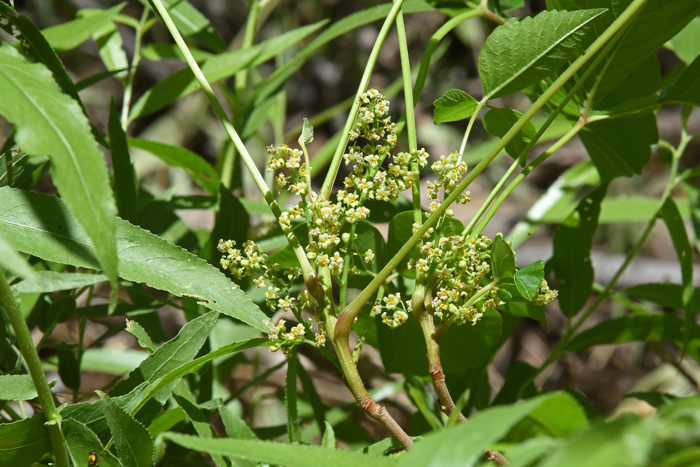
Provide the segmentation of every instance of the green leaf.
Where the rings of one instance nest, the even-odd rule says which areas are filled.
[[[677,56],[681,60],[687,65],[694,61],[700,54],[700,50],[697,46],[700,41],[700,18],[695,17],[688,23],[686,27],[674,36],[670,41],[666,43],[666,48],[667,47],[674,51]]]
[[[296,352],[287,358],[287,370],[285,380],[285,405],[287,416],[287,425],[288,439],[290,443],[296,443],[301,442],[301,434],[298,417],[297,408],[297,368],[298,362]]]
[[[141,467],[152,466],[154,453],[153,446],[153,441],[145,427],[130,415],[108,396],[100,391],[96,391],[103,403],[104,411],[116,447],[119,454],[119,458],[124,467]]]
[[[36,271],[32,279],[26,279],[16,284],[17,290],[21,293],[47,293],[84,287],[96,284],[107,280],[106,277],[100,274],[74,273],[62,273],[51,271]]]
[[[133,320],[128,320],[127,318],[125,330],[130,333],[136,337],[138,342],[141,347],[147,349],[152,355],[156,349],[156,347],[151,338],[146,331],[140,324]]]
[[[36,272],[27,262],[25,258],[14,250],[0,235],[0,267],[1,267],[21,277],[25,278],[25,280],[36,279]]]
[[[635,298],[652,302],[664,307],[674,308],[680,310],[684,308],[683,299],[683,295],[684,287],[681,285],[665,283],[648,283],[625,289],[625,293]],[[700,288],[695,288],[693,309],[696,310],[700,309]]]
[[[314,417],[319,427],[319,430],[325,435],[325,431],[327,427],[327,423],[325,420],[325,416],[327,409],[322,402],[318,393],[315,387],[312,379],[302,364],[300,362],[297,366],[297,371],[299,379],[302,384],[304,395],[304,399],[308,401],[313,409]]]
[[[191,321],[182,328],[176,337],[165,343],[141,363],[137,369],[132,372],[126,380],[119,383],[110,393],[112,397],[126,394],[144,381],[151,382],[163,377],[171,371],[192,360],[197,354],[207,339],[218,317],[218,313],[210,312]],[[166,401],[175,385],[174,380],[172,384],[154,397],[161,405]]]
[[[3,152],[0,149],[0,186],[13,186],[24,170],[29,158],[28,154],[21,152],[15,153],[14,150],[8,148],[8,152]]]
[[[507,277],[513,277],[516,268],[514,254],[511,248],[503,238],[503,235],[499,233],[494,239],[491,246],[491,271],[494,278],[499,279]]]
[[[383,236],[379,230],[371,223],[364,220],[356,223],[356,228],[355,232],[357,236],[353,243],[354,251],[360,255],[364,255],[368,250],[372,250],[375,256],[371,263],[366,263],[363,256],[356,258],[354,264],[360,269],[368,270],[377,273],[387,263],[387,246]]]
[[[180,380],[180,382],[173,392],[173,396],[178,404],[185,412],[195,428],[198,435],[203,439],[210,439],[215,438],[214,433],[208,419],[202,410],[197,404],[185,380]],[[218,454],[212,454],[212,459],[217,467],[227,467],[227,464],[222,455]]]
[[[533,397],[537,394],[537,389],[532,380],[537,374],[538,369],[522,361],[518,361],[510,365],[506,371],[504,384],[492,402],[493,406],[515,403],[521,397],[525,399]]]
[[[110,112],[108,122],[108,128],[109,132],[112,164],[114,179],[114,188],[118,213],[121,218],[132,223],[136,222],[137,214],[136,202],[137,196],[137,188],[136,173],[131,161],[126,136],[120,122],[118,113],[114,104],[114,99],[110,101]]]
[[[621,466],[630,466],[647,465],[646,458],[653,445],[649,425],[641,425],[638,417],[628,414],[608,423],[601,423],[572,437],[566,444],[545,458],[543,462],[539,464],[543,467],[555,467],[559,466],[576,467],[587,467],[592,465]]]
[[[400,327],[393,329],[383,323],[380,315],[375,317],[379,349],[383,365],[386,373],[397,373],[408,375],[429,376],[427,350],[420,326],[410,313],[409,318]]]
[[[487,132],[492,135],[500,138],[504,136],[518,120],[522,117],[521,113],[511,109],[501,108],[491,108],[484,117],[482,122]],[[532,122],[528,121],[526,124],[505,147],[506,152],[513,158],[518,158],[536,134],[536,129]],[[524,157],[520,164],[524,167],[528,161]]]
[[[599,224],[609,224],[636,223],[645,222],[653,218],[657,213],[659,205],[659,199],[657,198],[635,195],[630,195],[613,198],[606,198],[601,204],[601,211],[598,219]],[[568,199],[563,200],[552,206],[550,210],[540,218],[542,222],[551,223],[562,223],[576,207],[573,196],[569,196]],[[691,218],[687,205],[681,205],[683,218],[686,219]]]
[[[457,89],[453,89],[444,93],[443,96],[433,102],[435,108],[434,113],[434,124],[457,121],[471,117],[473,113],[478,105],[477,101],[466,93]]]
[[[528,303],[519,302],[511,302],[498,308],[504,312],[513,316],[530,318],[543,323],[548,327],[547,319],[542,306],[539,306]]]
[[[664,98],[665,101],[677,103],[691,104],[696,106],[700,106],[700,56],[698,56],[688,67],[682,75],[678,79],[667,95]]]
[[[326,448],[332,449],[336,449],[336,443],[335,434],[332,426],[325,420],[325,431],[323,435],[321,445]]]
[[[588,427],[588,419],[585,412],[572,395],[564,392],[559,393],[559,397],[553,397],[544,402],[513,427],[503,441],[515,444],[538,436],[548,436],[556,438],[565,438]]]
[[[479,74],[484,91],[485,100],[512,94],[546,78],[555,72],[581,51],[580,45],[585,35],[589,32],[594,21],[606,11],[601,9],[570,12],[566,11],[546,11],[520,21],[512,19],[495,29],[487,39],[479,55],[478,62]]]
[[[218,267],[222,253],[218,251],[218,242],[221,240],[231,240],[235,241],[237,245],[242,246],[248,239],[248,232],[251,226],[250,217],[247,210],[242,202],[244,198],[235,197],[222,183],[219,187],[219,207],[215,217],[214,226],[207,242],[203,247],[200,255]],[[285,240],[285,244],[289,243]]]
[[[591,292],[594,272],[591,264],[590,255],[594,235],[597,228],[601,201],[606,195],[608,184],[604,183],[597,188],[581,201],[574,212],[560,225],[555,233],[553,241],[553,255],[550,261],[551,266],[557,281],[556,286],[559,292],[558,299],[562,312],[567,316],[572,317],[583,307]]]
[[[186,0],[164,0],[163,2],[178,30],[184,35],[196,42],[218,53],[226,51],[226,44],[216,30],[205,16]],[[151,6],[147,0],[139,0],[146,6]]]
[[[212,195],[217,195],[220,181],[218,174],[212,166],[200,156],[184,148],[165,144],[138,138],[129,138],[128,143],[130,147],[146,150],[170,165],[183,168],[193,180]]]
[[[641,341],[657,342],[662,340],[678,342],[683,340],[682,326],[684,322],[679,318],[671,314],[647,315],[646,316],[630,315],[604,321],[593,327],[577,335],[566,345],[565,350],[574,352],[583,350],[596,345],[602,345]]]
[[[83,371],[99,372],[116,375],[123,375],[132,371],[138,367],[148,356],[148,352],[131,349],[120,349],[92,348],[84,351],[81,360],[81,367]]]
[[[316,31],[327,22],[322,21],[317,23],[290,31],[262,42],[246,49],[218,54],[208,59],[202,66],[202,72],[210,83],[231,77],[239,71],[262,64]],[[130,120],[150,114],[200,88],[189,67],[174,73],[151,88],[134,104],[130,113]]]
[[[608,180],[621,176],[630,177],[636,174],[641,174],[642,168],[649,162],[651,154],[651,145],[656,143],[659,139],[655,116],[652,112],[640,115],[623,118],[607,119],[590,123],[580,131],[579,135],[599,173],[601,180]]]
[[[218,270],[196,256],[122,220],[117,219],[117,247],[120,265],[120,276],[129,281],[143,283],[160,290],[165,290],[175,295],[195,297],[209,308],[239,319],[261,330],[268,330],[262,321],[267,318],[243,291]],[[50,261],[93,269],[99,268],[91,243],[61,199],[4,187],[0,191],[0,205],[6,208],[0,212],[0,235],[7,239],[13,248]]]
[[[95,142],[81,108],[67,96],[59,92],[49,72],[43,65],[26,63],[13,48],[3,45],[0,49],[0,87],[5,90],[4,98],[0,102],[0,113],[16,125],[16,141],[29,154],[45,154],[51,156],[55,163],[51,165],[52,178],[65,202],[85,229],[93,243],[102,268],[115,289],[117,284],[117,262],[114,219],[115,208],[107,176],[106,164]]]
[[[257,438],[255,434],[240,416],[231,410],[230,410],[219,400],[217,400],[218,409],[228,437],[240,439],[249,439],[253,440]]]
[[[246,460],[282,465],[289,467],[326,467],[330,466],[357,467],[367,467],[367,456],[357,452],[342,450],[332,450],[316,445],[307,445],[287,444],[264,441],[229,439],[206,439],[175,433],[165,433],[163,436],[166,441],[170,441],[186,448],[211,454],[215,453]],[[372,457],[372,467],[385,467],[397,465],[394,460],[386,457]]]
[[[81,381],[81,377],[80,366],[72,347],[62,342],[58,349],[58,373],[64,385],[71,390],[77,391],[80,389]]]
[[[121,463],[113,454],[104,448],[99,438],[91,430],[81,423],[73,419],[64,419],[61,424],[61,429],[64,434],[67,448],[74,465],[79,466],[85,465],[89,455],[93,450],[95,454],[100,467],[123,467]]]
[[[125,2],[96,14],[93,14],[42,30],[42,34],[57,53],[61,53],[73,49],[89,39],[112,21],[126,4]]]
[[[53,452],[48,430],[45,425],[46,419],[43,413],[39,413],[29,418],[11,423],[0,423],[0,464],[10,466],[27,466],[39,461]]]
[[[95,34],[93,36],[101,58],[107,70],[119,79],[124,79],[127,75],[127,71],[130,65],[126,54],[124,50],[121,35],[117,29],[115,23],[111,22]],[[99,12],[102,10],[94,10]]]
[[[530,301],[534,301],[536,299],[538,290],[541,285],[544,278],[544,263],[541,261],[537,261],[517,271],[514,276],[514,281],[518,291],[526,298]]]
[[[313,131],[314,127],[309,124],[308,120],[305,116],[303,119],[303,124],[302,131],[298,139],[298,141],[301,145],[305,145],[313,141]]]
[[[51,72],[56,82],[63,92],[67,94],[71,97],[83,107],[82,103],[75,86],[72,80],[61,61],[42,33],[26,16],[18,14],[16,11],[4,2],[0,2],[0,12],[10,23],[14,27],[21,32],[23,42],[29,46],[28,50],[34,61],[43,63]]]
[[[693,314],[699,310],[693,308],[693,298],[695,290],[693,284],[693,252],[686,232],[684,223],[676,205],[672,199],[667,199],[659,212],[660,217],[664,220],[672,239],[681,267],[683,287],[682,299],[685,312],[685,327],[684,350],[689,342],[693,326]]]
[[[149,434],[155,439],[157,435],[170,429],[187,418],[185,411],[180,407],[176,407],[176,408],[164,411],[155,418],[148,427]]]
[[[0,375],[0,400],[7,401],[9,400],[18,401],[30,400],[38,396],[32,379],[30,375]],[[0,326],[4,326],[4,323],[0,323]]]
[[[157,61],[171,59],[178,59],[184,61],[184,57],[177,45],[173,43],[154,42],[146,45],[141,49],[141,54],[144,59],[152,61]],[[200,50],[194,47],[189,47],[189,50],[195,60],[199,63],[213,56],[215,54]]]
[[[478,459],[482,457],[485,450],[504,436],[517,422],[530,413],[550,398],[561,397],[561,394],[554,393],[528,400],[520,404],[511,406],[490,408],[483,411],[470,418],[469,423],[458,424],[441,432],[431,433],[419,442],[405,455],[401,458],[398,465],[402,467],[458,467],[474,465]]]
[[[497,311],[488,309],[477,323],[473,325],[469,323],[457,326],[451,325],[440,340],[440,350],[444,373],[450,375],[463,375],[471,368],[478,368],[487,363],[492,353],[500,343],[503,320],[501,316]]]

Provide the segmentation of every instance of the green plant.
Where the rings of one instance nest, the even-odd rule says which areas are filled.
[[[687,38],[698,32],[699,1],[643,0],[611,1],[547,0],[547,10],[519,20],[503,13],[525,6],[516,0],[458,4],[402,0],[369,8],[329,25],[319,22],[255,43],[255,32],[277,3],[251,1],[239,49],[231,51],[211,23],[187,1],[150,0],[139,7],[140,20],[122,13],[125,3],[103,10],[84,10],[76,20],[41,30],[12,6],[0,1],[0,114],[14,127],[0,151],[0,267],[0,303],[4,322],[0,329],[0,400],[38,400],[43,412],[27,418],[24,404],[3,403],[0,460],[17,466],[49,461],[59,466],[84,465],[89,456],[106,466],[201,465],[205,451],[217,467],[232,465],[474,465],[481,457],[497,465],[690,465],[698,459],[697,397],[677,398],[650,392],[630,394],[659,409],[652,418],[624,416],[605,421],[577,391],[545,392],[534,381],[565,352],[579,352],[597,345],[644,341],[697,387],[698,338],[692,250],[678,202],[688,203],[695,230],[700,224],[697,166],[681,169],[681,159],[698,136],[688,123],[694,106],[700,104],[698,44]],[[381,18],[382,22],[354,96],[285,135],[285,86],[298,69],[330,40]],[[441,39],[466,20],[484,19],[492,30],[479,51],[477,67],[484,94],[480,100],[453,88],[434,101],[434,123],[463,122],[462,144],[447,156],[431,157],[418,143],[415,109]],[[653,148],[670,168],[663,193],[640,208],[634,199],[617,207],[618,212],[634,211],[647,224],[606,286],[595,284],[590,250],[617,178],[642,174]],[[136,123],[201,88],[223,128],[216,168],[190,150],[144,138],[127,138]],[[286,423],[275,431],[253,430],[239,412],[235,396],[265,380],[279,365],[253,377],[246,387],[233,392],[222,385],[247,350],[264,347],[285,354],[286,374],[283,395]],[[339,374],[361,409],[392,436],[356,451],[336,449],[336,429],[354,407],[328,410],[298,355],[310,348]],[[484,236],[485,228],[520,182],[578,135],[592,159],[569,168],[509,235]],[[508,369],[502,389],[492,398],[487,369],[523,317],[547,323],[543,307],[555,299],[568,324],[560,340],[538,368],[518,361]],[[681,266],[682,284],[654,284],[616,292],[615,285],[646,241],[659,217],[667,226]],[[365,344],[378,348],[386,372],[403,374],[402,384],[416,411],[414,428],[425,425],[421,442],[378,401],[357,367]],[[172,167],[183,168],[206,196],[154,195],[136,179],[134,151],[146,150]],[[432,35],[413,79],[404,14],[440,10],[451,18]],[[517,268],[513,249],[559,208],[552,259]],[[112,99],[105,133],[91,123],[79,91],[115,79],[124,89],[120,112]],[[456,204],[472,202],[469,186],[504,152],[513,159],[466,226],[455,217]],[[74,83],[57,54],[67,53],[92,38],[107,71]],[[382,92],[368,86],[384,44],[394,27],[398,41],[401,78]],[[94,364],[102,341],[125,328],[144,350],[132,364],[127,353],[117,353],[113,369]],[[187,65],[135,99],[141,61],[175,57]],[[680,143],[660,142],[654,111],[681,103]],[[91,368],[128,377],[90,393],[94,402],[81,401],[82,376]],[[217,214],[212,231],[192,231],[175,215],[177,209],[208,208]],[[347,110],[344,127],[320,149],[313,151],[314,127]],[[166,305],[183,311],[187,323],[168,341],[155,312]],[[609,297],[630,311],[578,332]],[[685,61],[661,80],[656,51],[664,45]],[[56,368],[72,403],[56,404],[45,369]],[[48,343],[51,334],[66,321],[77,326],[75,343]],[[523,114],[494,100],[522,92],[532,101]],[[113,325],[87,345],[87,322],[102,318]],[[478,119],[493,138],[480,148],[469,140]],[[128,61],[117,24],[134,31],[133,57]],[[36,184],[48,170],[60,197],[41,194]],[[396,120],[387,96],[403,90],[404,113]],[[683,310],[682,317],[635,303],[632,298]],[[318,31],[318,35],[286,62],[286,51]],[[531,161],[527,156],[544,140],[554,143]],[[227,436],[217,436],[210,422],[218,414]],[[257,187],[261,202],[232,194],[251,193],[246,184]],[[110,283],[108,298],[93,304],[104,281]],[[277,66],[265,77],[258,68],[274,57]],[[29,330],[37,326],[44,337],[34,346]],[[176,45],[148,41],[167,33]],[[271,145],[261,125],[272,123]],[[388,221],[388,241],[376,226]],[[42,364],[42,348],[56,351]],[[299,150],[283,143],[298,136]],[[338,438],[350,444],[352,437],[339,430]],[[111,154],[109,169],[99,147]],[[260,441],[283,436],[289,443]],[[262,139],[268,150],[251,150]],[[321,447],[308,443],[321,433]],[[299,378],[306,398],[296,393]],[[672,196],[683,191],[688,202]]]

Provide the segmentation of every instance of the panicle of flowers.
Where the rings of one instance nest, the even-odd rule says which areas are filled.
[[[224,254],[220,261],[222,268],[232,273],[239,280],[245,277],[250,276],[258,272],[265,272],[267,269],[267,255],[263,253],[259,246],[252,241],[246,241],[241,249],[234,248],[236,242],[232,240],[220,240],[217,247],[220,252]]]
[[[533,304],[538,305],[546,305],[550,303],[558,296],[558,290],[549,288],[547,281],[543,279],[543,280],[537,293],[537,297]]]

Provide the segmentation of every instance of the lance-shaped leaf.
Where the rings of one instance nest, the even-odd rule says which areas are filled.
[[[137,183],[135,170],[132,163],[127,143],[126,135],[121,125],[117,111],[112,98],[110,105],[110,110],[108,122],[108,128],[111,146],[111,154],[116,200],[119,215],[121,218],[130,222],[135,222],[137,215],[136,201],[137,195]]]
[[[36,276],[36,272],[27,262],[24,257],[18,253],[0,236],[0,267],[5,269],[26,279],[35,278]]]
[[[59,91],[49,71],[44,65],[27,63],[11,46],[4,44],[0,49],[0,87],[3,91],[3,97],[0,101],[0,113],[17,126],[15,140],[26,153],[37,155],[49,155],[53,160],[51,167],[52,178],[63,199],[94,245],[94,251],[101,267],[116,289],[117,282],[117,258],[115,232],[115,205],[110,186],[106,164],[92,134],[87,120],[77,102]]]
[[[57,53],[61,53],[73,49],[89,39],[106,26],[114,19],[127,2],[125,2],[96,14],[90,14],[62,24],[44,29],[42,33],[51,46],[55,49]]]
[[[503,235],[499,233],[493,240],[491,250],[491,269],[493,277],[496,278],[512,277],[515,272],[515,260],[513,251],[503,238]]]
[[[108,396],[100,391],[97,392],[103,402],[104,412],[113,438],[119,454],[119,458],[124,467],[147,467],[153,465],[153,442],[146,428],[129,414],[113,400]]]
[[[595,20],[605,12],[603,9],[572,11],[545,11],[532,18],[528,17],[520,21],[512,19],[495,29],[486,41],[479,55],[478,66],[486,100],[511,94],[521,90],[553,74],[579,52],[581,42]]]
[[[307,118],[305,116],[303,119],[303,124],[302,131],[298,140],[301,145],[305,145],[313,141],[313,131],[314,127],[309,123]]]
[[[152,234],[117,218],[117,247],[120,264],[120,276],[127,280],[146,284],[157,289],[164,290],[179,296],[193,296],[209,308],[237,318],[261,330],[268,330],[262,321],[267,318],[243,291],[218,270],[196,256]],[[93,269],[99,269],[93,244],[61,199],[2,186],[0,190],[0,233],[14,249],[51,261]]]
[[[567,316],[573,316],[582,308],[590,294],[593,281],[593,268],[591,264],[590,255],[594,235],[597,228],[601,201],[606,195],[608,183],[604,183],[581,201],[574,212],[560,225],[555,234],[553,241],[553,255],[550,263],[558,282],[556,286],[559,291],[559,303],[563,313]]]
[[[74,273],[61,273],[53,271],[37,271],[31,279],[26,279],[20,282],[16,285],[17,289],[20,293],[46,293],[83,287],[93,285],[107,280],[106,277],[100,274]]]
[[[450,122],[462,120],[471,117],[478,105],[477,101],[466,93],[457,89],[453,89],[444,93],[443,96],[433,102],[435,108],[434,113],[434,123],[437,124],[445,122]]]

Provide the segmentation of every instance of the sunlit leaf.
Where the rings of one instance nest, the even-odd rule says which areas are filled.
[[[449,122],[462,120],[471,117],[478,104],[476,100],[463,91],[457,89],[453,89],[444,93],[443,96],[433,102],[435,108],[434,113],[434,123],[437,124],[445,122]]]

